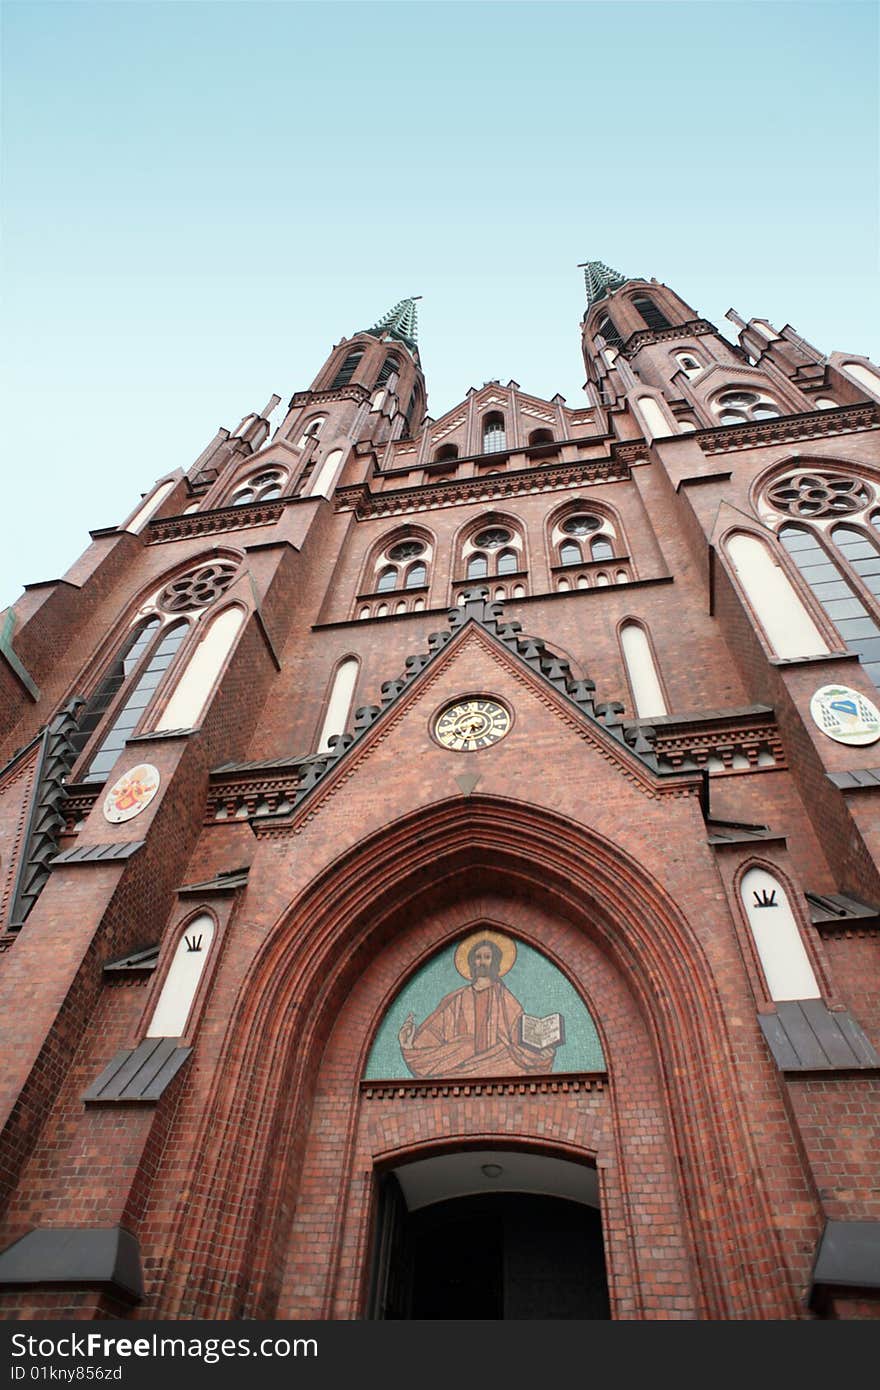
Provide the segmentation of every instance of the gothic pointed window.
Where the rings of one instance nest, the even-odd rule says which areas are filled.
[[[553,565],[572,566],[588,563],[592,560],[612,559],[615,553],[614,534],[611,521],[594,513],[574,508],[568,510],[551,521],[549,537]]]
[[[607,346],[617,348],[623,347],[623,340],[613,320],[607,314],[601,316],[598,321],[596,328],[596,332],[602,336]]]
[[[389,354],[385,359],[381,368],[375,384],[376,387],[382,387],[386,385],[392,374],[400,372],[400,361],[395,355]]]
[[[303,449],[311,439],[317,438],[326,420],[326,416],[318,416],[311,419],[306,425],[300,437],[297,448]]]
[[[694,354],[686,352],[680,352],[676,354],[675,360],[682,372],[690,379],[699,375],[702,370],[702,365]]]
[[[318,752],[328,751],[332,748],[331,739],[344,733],[347,724],[357,679],[359,664],[355,657],[348,657],[341,662],[336,671],[318,743]]]
[[[109,729],[105,734],[90,761],[84,781],[104,781],[149,704],[189,629],[189,623],[184,620],[167,627],[154,648],[129,692],[117,709]]]
[[[581,552],[580,547],[575,541],[565,541],[560,548],[560,563],[563,565],[577,565],[581,563],[583,558]]]
[[[461,540],[455,571],[458,582],[484,579],[524,572],[527,567],[526,549],[522,529],[513,518],[489,516],[467,528]]]
[[[146,1032],[146,1037],[165,1037],[176,1038],[184,1035],[198,988],[212,945],[215,927],[213,917],[203,912],[191,922],[180,937],[169,969]]]
[[[840,557],[824,548],[813,531],[803,526],[785,523],[778,532],[780,540],[826,614],[836,628],[846,648],[858,655],[867,675],[880,688],[880,626],[876,609],[872,612],[853,584],[847,571],[851,567],[873,595],[878,582],[878,552],[862,533],[848,527],[835,527],[831,535]]]
[[[254,502],[262,502],[276,499],[281,496],[287,480],[286,470],[275,468],[261,471],[249,477],[235,487],[226,505],[239,506]]]
[[[484,417],[482,435],[482,445],[484,453],[502,452],[506,450],[506,434],[504,416],[498,412],[493,412]]]
[[[428,587],[432,554],[432,545],[426,536],[418,534],[402,534],[398,532],[375,548],[368,559],[361,587],[361,595],[421,589]],[[398,602],[394,610],[398,613],[416,610],[412,599],[407,598]],[[377,611],[375,616],[384,616]]]
[[[633,303],[644,321],[649,328],[657,330],[667,328],[672,326],[670,321],[666,316],[656,305],[652,299],[647,296],[634,297]]]
[[[398,571],[395,565],[387,567],[379,574],[376,586],[376,592],[384,592],[393,591],[397,585]]]
[[[194,627],[198,627],[202,613],[227,591],[238,571],[238,561],[221,559],[197,566],[167,583],[141,607],[154,609],[127,633],[82,712],[71,741],[77,753],[86,753],[87,761],[81,778],[86,781],[104,781],[127,741],[148,716],[148,711],[167,688],[166,678],[171,668],[178,669],[177,654]]]
[[[668,713],[662,687],[649,636],[642,624],[635,620],[627,620],[622,626],[620,632],[620,644],[638,718],[652,718],[664,716]]]
[[[352,380],[363,355],[363,350],[357,350],[347,354],[331,384],[330,389],[335,389],[349,384]]]
[[[754,867],[745,872],[741,885],[741,895],[770,999],[780,1001],[812,999],[821,997],[821,992],[785,889],[779,878],[762,868]]]

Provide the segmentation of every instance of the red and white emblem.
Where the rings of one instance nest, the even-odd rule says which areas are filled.
[[[158,790],[160,783],[160,774],[154,766],[147,764],[139,764],[118,779],[108,792],[104,800],[103,813],[106,820],[112,823],[122,823],[135,817],[149,805]]]

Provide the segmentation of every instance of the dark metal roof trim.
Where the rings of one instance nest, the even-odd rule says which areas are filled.
[[[145,845],[145,840],[133,841],[75,847],[64,851],[56,856],[50,861],[52,866],[75,866],[87,863],[123,861],[128,859]]]
[[[178,1038],[145,1038],[136,1049],[121,1049],[83,1095],[83,1100],[88,1104],[117,1103],[154,1103],[158,1100],[191,1054],[192,1048],[180,1045]]]
[[[859,899],[843,894],[818,894],[806,890],[805,894],[810,912],[812,923],[819,928],[874,927],[880,926],[880,907],[866,903]]]
[[[65,1228],[33,1229],[0,1254],[0,1285],[7,1286],[43,1284],[103,1284],[130,1300],[142,1300],[144,1293],[139,1244],[135,1236],[120,1226],[105,1228]]]
[[[874,789],[880,786],[880,767],[830,773],[826,774],[829,780],[840,790],[857,790]]]
[[[153,971],[156,967],[160,948],[158,942],[148,947],[139,949],[104,965],[103,970],[104,975],[144,973]]]
[[[880,1221],[834,1221],[828,1220],[818,1244],[811,1285],[809,1305],[814,1308],[824,1302],[830,1289],[851,1289],[861,1291],[880,1290]]]
[[[81,697],[75,697],[48,724],[41,736],[42,742],[35,771],[26,828],[17,871],[9,917],[9,928],[16,931],[22,926],[50,875],[52,865],[55,861],[60,837],[67,825],[63,810],[67,794],[64,779],[78,756],[70,736],[76,731],[78,714],[84,702]]]
[[[206,893],[231,892],[245,886],[248,880],[249,866],[239,869],[222,872],[210,880],[183,886],[177,889],[179,895],[200,895]]]
[[[759,1014],[759,1024],[777,1065],[782,1072],[880,1070],[880,1057],[848,1009],[830,1011],[821,998],[778,1002],[774,1013]]]

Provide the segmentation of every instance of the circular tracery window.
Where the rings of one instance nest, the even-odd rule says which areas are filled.
[[[481,548],[494,549],[509,543],[512,539],[510,531],[500,527],[487,529],[481,532],[474,538],[474,545]]]
[[[196,610],[212,603],[228,589],[238,568],[235,561],[217,561],[200,567],[182,576],[168,584],[159,595],[158,604],[165,611],[177,613]]]
[[[425,546],[422,542],[414,540],[407,540],[394,545],[388,552],[388,558],[393,561],[404,561],[424,554]]]
[[[270,470],[249,477],[244,485],[234,492],[230,500],[230,505],[239,506],[256,501],[273,500],[281,496],[286,475],[282,470]]]
[[[579,536],[587,535],[599,529],[601,525],[599,519],[593,516],[579,514],[568,518],[562,523],[561,530],[568,535]]]
[[[793,474],[777,481],[767,490],[767,499],[777,510],[796,517],[810,518],[851,514],[862,510],[871,501],[871,494],[865,483],[858,479],[839,475],[815,472]]]
[[[716,409],[720,411],[720,424],[725,425],[741,424],[749,420],[757,421],[779,417],[780,412],[778,406],[770,397],[754,391],[744,390],[726,392],[717,398]]]

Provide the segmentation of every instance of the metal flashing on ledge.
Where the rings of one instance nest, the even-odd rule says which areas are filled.
[[[880,907],[866,903],[859,899],[841,894],[822,894],[806,891],[805,895],[809,908],[812,924],[821,932],[876,928],[880,927]]]
[[[159,1100],[167,1087],[191,1054],[192,1048],[181,1045],[178,1038],[153,1037],[144,1039],[136,1049],[121,1049],[83,1095],[83,1100],[88,1104],[121,1103],[154,1103]]]
[[[145,840],[123,842],[115,842],[107,844],[87,845],[68,849],[55,856],[50,862],[52,867],[63,866],[73,866],[89,863],[101,863],[125,861],[144,846]]]
[[[104,976],[115,977],[126,977],[150,973],[156,969],[160,947],[157,943],[147,947],[140,948],[112,961],[105,964],[103,970]]]
[[[103,1228],[55,1228],[31,1230],[0,1254],[0,1286],[13,1286],[51,1284],[75,1285],[90,1284],[105,1285],[126,1299],[140,1301],[144,1293],[139,1244],[135,1236],[121,1226]]]
[[[782,1072],[812,1072],[880,1070],[880,1057],[856,1021],[847,1009],[831,1011],[820,998],[776,1002],[775,1012],[759,1015],[759,1024],[777,1065]]]
[[[848,1221],[828,1220],[818,1244],[812,1277],[809,1302],[812,1309],[820,1309],[834,1290],[851,1290],[855,1293],[880,1292],[880,1221]]]
[[[864,790],[873,790],[880,786],[880,767],[830,773],[826,774],[829,781],[841,791]]]
[[[180,887],[177,891],[179,895],[202,895],[208,893],[222,893],[235,891],[247,884],[249,872],[249,866],[239,869],[220,872],[213,879]]]

